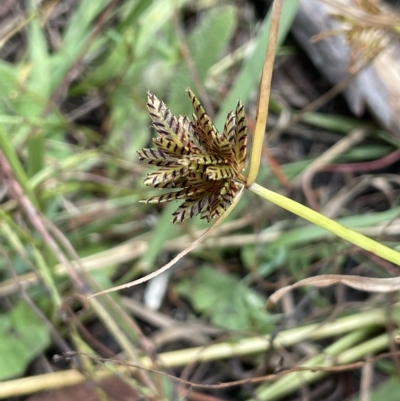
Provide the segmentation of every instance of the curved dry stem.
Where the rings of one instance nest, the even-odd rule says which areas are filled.
[[[186,248],[168,263],[159,269],[141,278],[122,285],[116,286],[106,290],[88,296],[88,299],[104,294],[138,285],[146,282],[156,277],[170,269],[173,265],[177,263],[181,258],[194,249],[210,236],[228,216],[235,207],[240,199],[244,189],[244,184],[238,193],[231,204],[227,209],[215,223],[209,228],[196,240],[192,244]]]
[[[361,291],[369,292],[386,293],[400,290],[400,277],[388,278],[375,278],[352,275],[342,275],[328,274],[314,277],[310,277],[299,281],[291,285],[286,286],[278,290],[271,295],[268,300],[268,308],[274,304],[284,295],[288,292],[294,289],[310,285],[318,287],[325,287],[340,283]]]

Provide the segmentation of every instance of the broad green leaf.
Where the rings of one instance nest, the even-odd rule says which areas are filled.
[[[0,110],[4,110],[5,106],[9,107],[12,97],[15,96],[15,92],[18,88],[18,76],[19,70],[14,66],[0,59]]]
[[[249,244],[241,248],[241,259],[244,265],[250,272],[256,269],[257,273],[260,277],[265,278],[276,272],[286,261],[287,255],[287,249],[284,247],[280,247],[271,251],[268,246]]]
[[[177,291],[182,295],[188,298],[192,303],[194,308],[199,312],[210,318],[213,324],[232,330],[243,331],[254,331],[260,333],[266,333],[270,331],[271,327],[271,317],[264,311],[265,301],[259,294],[245,286],[238,277],[232,274],[223,274],[209,267],[202,267],[197,272],[194,278],[181,282],[177,287]]]
[[[45,349],[50,344],[50,339],[47,327],[41,322],[27,305],[21,302],[8,313],[0,316],[0,381],[21,375],[24,371],[29,363]]]

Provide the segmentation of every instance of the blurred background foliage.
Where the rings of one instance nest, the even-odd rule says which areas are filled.
[[[7,1],[0,5],[0,147],[2,154],[0,222],[0,381],[59,369],[50,356],[70,350],[95,353],[108,357],[122,351],[128,360],[138,363],[140,355],[147,352],[144,336],[154,340],[153,349],[160,353],[218,341],[268,334],[322,320],[330,314],[356,316],[368,307],[388,305],[395,301],[346,289],[301,289],[286,298],[280,311],[267,312],[264,307],[269,294],[280,286],[314,274],[345,273],[390,277],[396,273],[394,267],[372,259],[324,232],[246,194],[215,238],[178,264],[171,286],[169,274],[149,284],[89,304],[79,296],[128,281],[157,269],[197,237],[207,224],[198,220],[175,226],[170,225],[172,206],[148,205],[139,202],[155,193],[141,185],[148,168],[138,164],[136,151],[151,144],[152,132],[146,106],[147,90],[165,102],[174,114],[191,115],[191,106],[185,90],[188,86],[195,91],[220,130],[227,113],[241,98],[247,110],[250,132],[253,125],[258,83],[268,37],[269,19],[265,5],[247,1],[206,0],[202,1],[179,0]],[[398,140],[375,124],[368,115],[361,119],[353,117],[340,97],[319,111],[306,114],[301,121],[269,145],[270,159],[277,161],[275,168],[264,162],[259,180],[276,191],[288,184],[287,193],[303,202],[299,179],[310,164],[352,130],[367,127],[368,137],[355,147],[349,147],[334,160],[340,164],[377,160],[398,149]],[[378,228],[390,224],[394,228],[381,239],[396,243],[398,183],[393,169],[345,175],[329,171],[319,175],[316,189],[321,208],[336,206],[336,219],[371,236],[382,235]],[[281,22],[280,41],[269,126],[302,107],[329,88],[308,61],[289,33],[298,0],[285,0]],[[328,344],[309,340],[304,349],[293,347],[282,357],[277,350],[266,362],[261,354],[244,358],[233,355],[231,361],[207,362],[193,379],[214,383],[274,372],[281,358],[294,361],[323,351]],[[215,391],[214,395],[234,399],[280,399],[286,392],[284,383],[273,397],[263,387],[243,385],[238,392]],[[288,72],[292,62],[302,73],[313,93],[294,90],[293,73]],[[383,332],[383,322],[365,328],[365,336],[349,340],[344,350]],[[134,390],[151,398],[150,383],[158,381],[151,375],[135,379]],[[378,365],[378,377],[396,376],[396,360]],[[167,399],[178,399],[169,380],[157,388]],[[86,360],[70,364],[91,377],[94,362]],[[184,325],[203,324],[196,335],[171,331]],[[348,374],[353,390],[345,394],[357,394],[360,373]],[[387,381],[387,392],[399,391],[398,379]],[[163,314],[169,324],[159,325],[153,317]],[[332,375],[324,383],[345,385]],[[300,383],[288,399],[294,399],[301,394]],[[386,342],[370,353],[388,348]],[[162,340],[159,331],[170,335]],[[11,174],[3,170],[8,164]],[[90,276],[81,272],[82,265]]]

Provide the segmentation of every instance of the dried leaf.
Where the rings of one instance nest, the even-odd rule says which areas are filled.
[[[390,278],[374,278],[350,275],[349,276],[343,275],[319,275],[321,276],[312,277],[301,280],[292,285],[286,286],[273,293],[268,300],[268,307],[270,307],[278,301],[283,295],[292,290],[301,287],[312,285],[318,287],[325,287],[340,283],[361,291],[369,292],[388,293],[400,290],[400,277]]]

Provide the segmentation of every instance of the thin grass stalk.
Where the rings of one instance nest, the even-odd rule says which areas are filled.
[[[372,353],[379,352],[388,347],[390,336],[386,333],[364,342],[360,344],[354,345],[361,338],[366,335],[365,330],[359,330],[348,334],[331,345],[321,352],[322,354],[312,358],[301,366],[307,367],[320,366],[337,366],[355,362]],[[268,385],[262,385],[257,391],[257,401],[275,401],[295,391],[305,385],[312,383],[328,374],[326,371],[311,371],[294,372],[287,375],[273,383]],[[255,401],[255,399],[250,399],[246,401]]]
[[[35,18],[30,24],[28,30],[29,39],[28,44],[28,54],[32,67],[29,74],[28,86],[38,99],[38,102],[32,102],[26,109],[27,114],[31,116],[39,116],[42,112],[44,105],[40,100],[47,101],[50,95],[49,64],[49,60],[48,47],[46,41],[44,29],[42,25],[45,21],[44,15],[41,15],[42,18]],[[42,169],[44,165],[45,153],[45,138],[42,126],[32,127],[27,140],[27,147],[28,153],[26,170],[28,177],[31,177]],[[29,10],[33,13],[38,11],[35,2],[31,0],[27,2]]]
[[[22,188],[24,193],[29,199],[35,207],[39,210],[39,205],[37,200],[33,192],[29,183],[28,178],[24,170],[12,145],[7,134],[0,125],[0,150],[2,151],[0,154],[0,159],[3,154],[12,171],[14,176]],[[0,166],[3,164],[4,167],[4,161]]]
[[[72,246],[63,234],[49,221],[35,211],[30,201],[23,192],[22,186],[14,185],[15,196],[26,213],[28,219],[45,242],[49,250],[56,260],[64,264],[76,288],[85,294],[86,285],[76,270],[68,259],[61,246],[62,245],[77,263],[79,267],[83,267],[79,263],[79,258]],[[135,362],[141,362],[134,347],[131,343],[129,339],[116,323],[113,317],[99,301],[92,299],[90,303],[99,318],[110,331],[128,356]],[[85,275],[88,282],[91,282],[91,279],[82,268],[81,274]],[[3,158],[3,168],[5,172],[9,165]],[[7,175],[12,175],[9,171]],[[58,239],[60,243],[55,240]]]
[[[267,401],[276,400],[295,391],[308,384],[315,381],[325,373],[320,371],[317,372],[309,371],[308,371],[290,373],[274,382],[262,384],[256,391],[257,397],[256,396],[257,401]],[[321,352],[300,365],[303,367],[324,366],[329,367],[338,355],[361,341],[367,335],[366,330],[362,329],[349,333],[321,351]],[[255,399],[250,399],[246,401],[255,401]]]
[[[250,186],[255,180],[259,171],[261,160],[261,154],[263,146],[266,124],[268,115],[268,111],[271,88],[271,82],[273,70],[275,55],[277,47],[278,35],[280,19],[282,8],[283,0],[275,0],[272,7],[270,34],[260,83],[256,117],[256,122],[254,132],[248,172],[247,177],[247,186]]]
[[[49,290],[53,304],[58,308],[62,304],[61,296],[54,281],[51,269],[50,268],[44,259],[43,256],[31,238],[26,238],[26,234],[20,237],[21,229],[15,230],[13,225],[7,224],[9,219],[7,215],[0,211],[0,233],[3,233],[6,240],[16,252],[28,265],[36,276],[41,278]],[[23,285],[16,274],[12,280],[16,290]],[[23,244],[21,239],[27,239],[29,244]],[[2,220],[4,214],[8,219]],[[28,256],[29,252],[32,255]],[[25,249],[26,247],[30,252]],[[15,275],[16,273],[12,270]]]
[[[114,312],[117,304],[105,306],[105,304],[93,299],[93,300],[88,301],[98,317],[107,328],[119,344],[124,353],[132,359],[136,364],[140,364],[140,359],[137,353],[137,350],[132,342],[121,326],[128,326],[128,333],[135,334],[129,327],[129,318],[121,316],[121,313],[115,313],[109,310],[109,306],[114,307]],[[78,255],[69,241],[60,230],[49,221],[45,221],[50,231],[63,247],[67,253],[77,264],[81,271],[81,273],[86,279],[86,284],[97,288],[97,286],[90,275],[86,272],[81,263]],[[153,388],[153,383],[148,376],[146,371],[141,370],[139,373],[143,381],[149,388]],[[61,257],[65,257],[63,253]],[[72,264],[68,267],[71,268]]]
[[[53,1],[49,1],[46,5],[37,10],[33,11],[20,22],[15,24],[9,29],[6,32],[0,40],[0,51],[9,40],[20,32],[32,21],[37,18],[40,13],[46,14],[47,10],[57,1],[54,0]]]
[[[325,216],[303,205],[284,196],[263,187],[254,182],[248,189],[254,193],[271,202],[299,216],[312,223],[325,229],[335,235],[361,248],[395,264],[400,266],[400,253],[384,245],[348,228]]]
[[[244,188],[243,185],[239,192],[233,200],[233,202],[221,216],[215,221],[213,225],[206,230],[203,234],[182,251],[168,263],[162,267],[155,271],[145,276],[130,282],[107,289],[88,296],[88,300],[99,295],[105,294],[138,285],[148,281],[156,277],[170,269],[173,265],[192,250],[196,248],[206,239],[214,233],[214,232],[222,223],[229,215],[236,206],[240,199],[243,193]]]
[[[280,332],[274,339],[273,346],[278,347],[287,347],[305,340],[319,340],[336,336],[362,329],[366,330],[376,327],[385,325],[386,320],[385,311],[380,308],[340,318],[333,322],[324,324],[318,323],[291,329]],[[237,341],[230,341],[211,345],[207,347],[198,347],[182,350],[163,353],[158,355],[158,360],[163,368],[169,368],[183,366],[189,363],[217,360],[254,354],[263,353],[271,348],[271,336],[267,335],[241,339]],[[48,389],[77,384],[87,380],[82,374],[74,369],[58,372],[2,382],[0,388],[0,399],[28,394]],[[96,372],[96,380],[111,376],[109,371],[100,370]],[[152,361],[148,356],[141,358],[141,365],[145,367],[152,367]],[[351,357],[355,359],[362,356],[361,352],[358,347],[356,352],[347,354],[346,361]],[[128,371],[137,370],[127,366],[117,366],[117,369],[121,374]],[[400,306],[395,306],[392,313],[398,317]],[[385,334],[386,342],[380,343],[383,347],[388,345],[390,339]],[[346,362],[340,359],[341,364]]]

